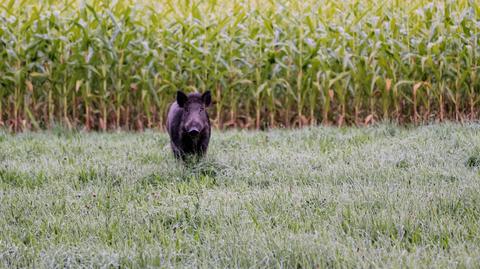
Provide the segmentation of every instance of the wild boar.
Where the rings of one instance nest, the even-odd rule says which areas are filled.
[[[177,159],[181,159],[185,161],[189,156],[196,156],[201,157],[205,155],[208,148],[211,132],[211,126],[208,114],[206,109],[210,106],[212,100],[210,90],[202,94],[198,93],[191,93],[187,95],[181,91],[177,91],[176,101],[170,106],[167,118],[167,128],[170,138],[170,142],[174,155]]]

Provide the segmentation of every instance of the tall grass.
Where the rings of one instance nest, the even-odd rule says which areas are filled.
[[[195,91],[212,90],[215,102],[211,112],[216,127],[246,127],[257,128],[281,126],[293,127],[314,124],[366,124],[380,120],[417,123],[434,120],[477,120],[480,96],[479,54],[480,4],[475,0],[442,1],[354,0],[290,1],[286,0],[254,1],[245,0],[233,1],[72,1],[0,1],[0,124],[15,130],[47,128],[57,122],[72,128],[81,126],[87,129],[143,129],[163,126],[166,110],[176,90]]]

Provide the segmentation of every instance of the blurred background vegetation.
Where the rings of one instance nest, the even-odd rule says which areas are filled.
[[[391,0],[378,1],[368,0],[324,0],[218,1],[214,0],[106,1],[30,1],[0,0],[0,124],[14,131],[48,128],[55,124],[90,130],[163,128],[168,105],[174,100],[176,90],[199,91],[212,90],[215,102],[209,113],[216,128],[230,128],[298,127],[317,124],[360,125],[386,120],[402,124],[450,120],[461,121],[478,119],[480,91],[479,69],[480,3],[474,0],[411,1]]]

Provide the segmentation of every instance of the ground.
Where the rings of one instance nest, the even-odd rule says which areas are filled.
[[[173,159],[166,134],[152,131],[141,133],[77,133],[60,130],[12,135],[0,132],[0,267],[146,267],[294,267],[298,268],[327,267],[456,267],[479,268],[480,261],[480,125],[447,124],[405,128],[385,124],[367,128],[308,128],[300,130],[276,130],[267,132],[233,131],[213,133],[207,159],[197,164],[185,167]]]

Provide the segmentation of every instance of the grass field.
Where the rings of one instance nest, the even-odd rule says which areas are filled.
[[[76,133],[55,129],[46,133],[0,134],[0,267],[100,267],[104,266],[139,267],[153,266],[172,267],[282,267],[301,268],[324,267],[445,267],[476,268],[480,267],[480,125],[443,124],[410,129],[383,125],[367,128],[311,128],[262,132],[231,131],[214,133],[207,160],[186,168],[174,161],[169,148],[166,134],[154,132],[136,133]]]

